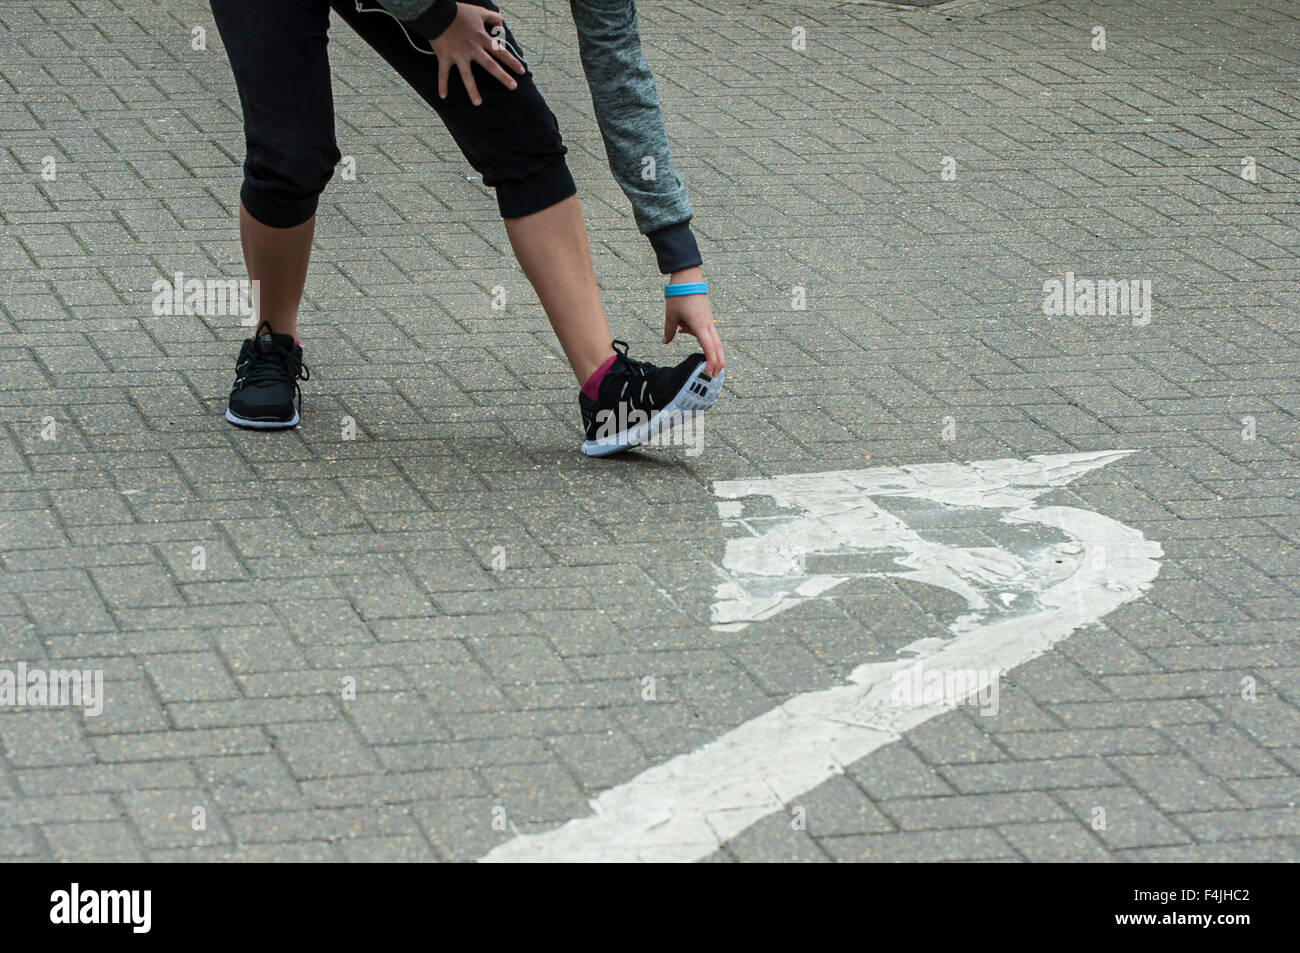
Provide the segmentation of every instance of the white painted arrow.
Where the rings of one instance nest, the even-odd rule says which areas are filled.
[[[915,641],[898,660],[859,665],[844,686],[799,695],[694,751],[656,766],[590,801],[592,814],[543,833],[518,836],[489,852],[482,861],[689,861],[705,857],[738,833],[910,729],[963,701],[964,697],[898,697],[897,678],[921,665],[926,672],[1005,672],[1046,652],[1057,642],[1145,591],[1157,574],[1162,547],[1113,519],[1071,506],[1037,506],[1039,495],[1128,454],[1115,451],[807,474],[715,484],[722,516],[740,521],[753,535],[728,542],[712,615],[717,627],[735,629],[773,617],[856,577],[888,575],[927,582],[960,594],[969,610],[950,624],[950,638]],[[996,523],[1047,528],[1055,541],[1021,541],[1016,553],[994,546],[963,547],[927,541],[921,532],[874,503],[872,498],[908,497],[969,514],[991,509]],[[807,556],[827,558],[891,552],[897,568],[815,574],[805,571]],[[797,514],[743,519],[743,505],[731,501],[762,495]]]

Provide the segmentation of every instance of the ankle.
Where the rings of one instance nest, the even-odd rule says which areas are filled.
[[[615,361],[617,354],[611,352],[610,356],[605,359],[596,369],[583,380],[580,390],[582,394],[591,400],[595,400],[599,392],[600,385],[609,369]]]

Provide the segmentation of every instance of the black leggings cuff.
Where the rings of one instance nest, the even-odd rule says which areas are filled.
[[[302,199],[289,201],[277,199],[254,187],[246,179],[241,188],[240,196],[242,203],[252,217],[261,224],[276,228],[290,228],[304,223],[315,214],[319,200],[319,193]]]
[[[495,185],[497,199],[501,216],[506,219],[520,218],[546,209],[577,193],[576,185],[564,159],[559,159],[526,178],[502,182]]]

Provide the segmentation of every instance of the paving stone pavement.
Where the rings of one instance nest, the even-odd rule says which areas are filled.
[[[728,351],[728,380],[699,457],[664,448],[604,462],[581,457],[573,381],[484,191],[428,109],[337,20],[331,44],[340,146],[357,171],[326,190],[302,320],[309,366],[303,426],[279,435],[238,432],[220,418],[241,329],[236,318],[152,314],[155,279],[243,277],[235,217],[243,146],[238,99],[208,8],[192,0],[44,0],[0,9],[0,664],[104,671],[106,709],[0,708],[0,857],[10,860],[473,860],[510,836],[585,815],[587,799],[807,691],[842,684],[847,673],[951,622],[953,600],[906,579],[862,579],[737,633],[710,629],[711,581],[733,527],[719,519],[712,481],[811,471],[1117,449],[1138,451],[1054,495],[1137,528],[1165,551],[1152,589],[1004,678],[999,717],[961,707],[924,724],[797,799],[807,828],[777,812],[723,845],[709,860],[1237,861],[1297,859],[1300,708],[1299,423],[1300,8],[1291,3],[962,0],[924,8],[833,2],[642,3],[642,23]],[[664,354],[658,274],[604,163],[564,3],[504,3],[568,140],[612,325],[641,353]],[[1152,320],[1043,314],[1044,283],[1065,274],[1152,282]]]

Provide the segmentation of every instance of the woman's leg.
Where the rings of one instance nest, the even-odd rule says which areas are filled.
[[[506,229],[517,258],[538,296],[579,383],[583,382],[613,355],[610,331],[597,288],[585,226],[578,198],[574,195],[548,208],[527,216],[505,220]]]
[[[261,223],[250,214],[241,201],[240,206],[240,237],[247,273],[258,289],[257,320],[268,324],[272,332],[298,338],[297,318],[307,276],[316,219],[314,214],[302,224],[286,228],[275,228]]]
[[[241,101],[246,145],[243,185],[240,194],[240,235],[248,277],[256,282],[259,326],[241,348],[225,418],[242,427],[272,430],[297,425],[298,381],[307,378],[296,320],[309,264],[318,199],[340,157],[334,137],[331,80],[326,46],[329,23],[329,0],[209,0],[232,68]]]

